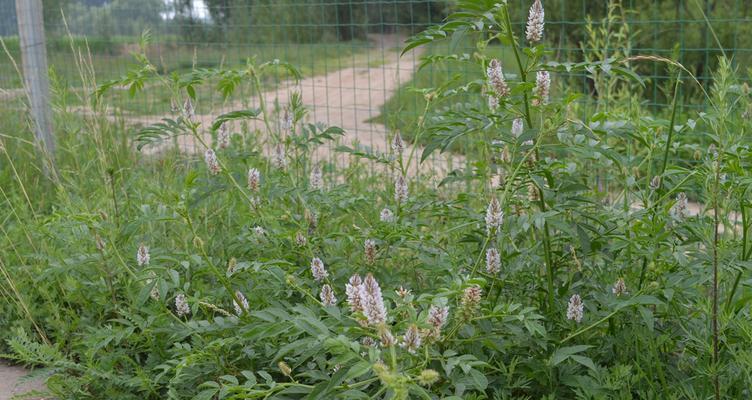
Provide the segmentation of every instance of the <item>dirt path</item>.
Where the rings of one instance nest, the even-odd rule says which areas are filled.
[[[350,146],[357,143],[360,147],[369,148],[376,152],[389,152],[391,133],[384,124],[367,121],[381,114],[381,108],[397,91],[401,86],[410,81],[420,58],[421,50],[414,50],[400,57],[398,49],[402,46],[404,38],[398,35],[375,35],[370,38],[375,49],[371,52],[375,62],[384,62],[377,66],[346,66],[328,74],[303,79],[297,84],[284,84],[276,89],[264,93],[263,98],[269,110],[274,103],[286,105],[292,94],[298,91],[309,112],[306,122],[322,122],[329,126],[337,126],[344,129],[345,135],[334,144],[322,146],[312,156],[318,161],[331,161],[342,167],[353,161],[352,156],[333,152],[336,145],[342,144]],[[442,177],[449,171],[464,164],[464,157],[456,155],[436,155],[427,163],[419,167],[422,175],[426,173]],[[158,122],[168,115],[138,116],[125,114],[114,110],[126,123],[147,125]],[[215,117],[222,113],[214,110],[203,110],[198,104],[195,119],[204,127],[210,126]],[[195,153],[204,151],[200,143],[192,137],[183,137],[178,141],[182,152]],[[171,143],[144,149],[145,153],[158,153],[170,147]],[[241,103],[224,106],[222,112],[244,108]],[[258,108],[260,97],[252,97],[247,106]],[[264,126],[260,121],[254,121],[248,126],[264,131]],[[418,162],[412,161],[410,171],[411,176],[418,173]],[[405,151],[405,161],[412,149],[408,146]],[[419,157],[422,150],[418,147],[415,157]],[[265,153],[270,154],[272,148],[266,148]]]
[[[45,390],[42,379],[35,379],[27,382],[22,380],[28,373],[28,371],[19,366],[11,366],[0,361],[0,400],[10,400],[25,393],[32,391],[41,391]],[[47,398],[41,397],[22,397],[26,399],[42,400]]]

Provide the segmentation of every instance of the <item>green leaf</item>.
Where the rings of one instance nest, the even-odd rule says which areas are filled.
[[[288,71],[289,74],[292,75],[296,82],[300,80],[302,76],[301,72],[293,65],[287,62],[280,61],[279,59],[275,59],[264,63],[259,66],[259,70],[263,71],[264,70],[271,67],[280,67]]]
[[[249,109],[245,110],[239,110],[220,115],[214,121],[211,127],[212,131],[218,130],[221,126],[223,124],[228,121],[247,119],[256,119],[261,114],[260,109]]]
[[[166,118],[161,122],[147,126],[138,131],[136,134],[137,149],[139,150],[148,145],[158,144],[167,139],[182,135],[188,134],[188,129],[182,121],[182,119],[174,120]]]
[[[211,400],[218,391],[220,389],[214,388],[209,388],[211,389],[206,389],[200,392],[191,399],[193,400]]]
[[[429,400],[433,399],[433,398],[428,391],[427,391],[423,388],[415,384],[411,384],[409,387],[409,391],[412,393],[417,395],[424,399]],[[415,397],[410,397],[413,398]]]
[[[632,298],[627,302],[632,305],[661,305],[664,303],[654,296],[646,295],[639,295],[641,296],[636,296]]]
[[[392,161],[390,157],[385,153],[377,153],[372,149],[368,147],[357,146],[353,148],[344,145],[340,145],[335,148],[335,152],[346,153],[362,158],[370,160],[378,163],[385,164],[390,164]]]
[[[475,386],[478,390],[483,391],[487,388],[488,384],[488,380],[484,374],[479,371],[475,369],[470,369],[469,374]]]
[[[576,362],[580,364],[585,366],[594,371],[597,371],[597,369],[593,362],[590,358],[584,356],[576,355],[571,355],[570,358]]]
[[[582,352],[594,346],[587,345],[577,345],[575,346],[570,346],[557,349],[552,356],[549,365],[551,366],[555,366],[559,364],[569,358],[573,355]]]
[[[330,398],[332,396],[324,396],[331,393],[335,387],[339,385],[347,379],[348,373],[344,368],[340,368],[331,378],[327,383],[326,381],[316,385],[306,398],[311,400],[316,399]]]
[[[546,332],[545,327],[540,323],[534,320],[525,319],[524,324],[527,330],[532,334],[536,334],[541,337],[545,336]]]
[[[371,371],[371,364],[366,361],[361,361],[352,366],[348,371],[344,379],[347,380],[356,379]]]
[[[400,55],[401,56],[413,49],[419,46],[430,43],[436,40],[445,38],[448,36],[448,32],[439,27],[433,27],[417,35],[410,38],[406,41],[407,45],[405,47],[402,51]]]
[[[642,307],[638,307],[638,311],[640,314],[645,324],[651,332],[654,331],[655,321],[653,313],[650,309],[640,306]]]

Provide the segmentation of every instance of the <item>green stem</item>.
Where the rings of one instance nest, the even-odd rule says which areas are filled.
[[[274,135],[279,141],[279,138],[271,128],[268,119],[265,100],[261,89],[261,85],[259,77],[257,71],[251,66],[250,71],[253,77],[254,86],[256,87],[256,91],[258,95],[259,101],[259,107],[263,116],[263,120],[268,133]]]
[[[560,345],[576,337],[593,329],[604,322],[607,321],[617,314],[622,310],[628,306],[628,304],[625,304],[610,313],[597,321],[588,326],[577,331],[571,334],[559,342]],[[634,298],[640,295],[643,292],[640,290],[635,294]]]
[[[400,168],[404,176],[406,176],[418,146],[420,145],[420,139],[425,130],[425,119],[427,115],[431,101],[427,101],[422,114],[418,122],[418,132],[413,141],[412,146],[406,165],[403,166],[401,154],[399,160]]]
[[[548,302],[549,310],[555,309],[554,292],[554,267],[552,261],[551,251],[550,232],[548,223],[544,222],[543,236],[544,256],[546,264],[547,274],[547,280]],[[504,18],[507,36],[511,44],[520,75],[521,81],[523,84],[527,82],[527,75],[526,70],[522,63],[517,44],[512,31],[512,26],[509,14],[508,9],[504,7]],[[529,127],[532,128],[532,119],[529,104],[528,94],[525,90],[523,93],[525,119]],[[539,204],[541,212],[545,213],[547,209],[543,189],[538,187],[539,195]],[[536,162],[540,159],[539,150],[539,145],[542,133],[542,128],[534,149],[536,157]]]
[[[513,51],[520,74],[521,81],[526,84],[526,71],[522,64],[517,44],[512,31],[512,24],[509,15],[508,9],[505,6],[503,13],[506,26],[506,31],[508,39],[512,46]],[[524,115],[528,126],[532,127],[532,122],[528,99],[527,91],[523,92],[524,100],[524,106],[525,110]]]
[[[217,157],[217,161],[221,168],[222,173],[227,176],[233,185],[245,198],[249,205],[253,205],[254,203],[253,199],[246,193],[237,181],[232,175],[229,170],[219,157]],[[199,133],[198,133],[194,124],[190,124],[191,131],[196,139],[207,149],[211,148],[203,139]]]
[[[747,250],[747,233],[748,229],[746,207],[746,205],[743,200],[740,204],[742,219],[742,239],[741,260],[742,262],[746,261],[748,257]],[[742,270],[738,271],[733,284],[732,288],[728,297],[725,309],[728,311],[730,310],[731,304],[736,292],[742,276]]]
[[[668,136],[665,148],[662,166],[659,175],[662,176],[667,168],[668,157],[674,131],[674,127],[676,112],[678,105],[678,95],[679,85],[681,82],[681,72],[679,72],[677,76],[676,84],[675,84],[673,100],[671,116],[668,128],[669,129]],[[661,186],[663,182],[661,179]]]
[[[117,199],[115,183],[115,175],[113,170],[109,170],[108,172],[111,190],[112,194],[112,198],[114,207],[115,215],[115,219],[119,224],[120,218],[119,209]]]
[[[225,274],[220,271],[213,263],[205,250],[205,244],[201,243],[200,242],[199,249],[203,258],[213,274],[217,278],[233,300],[242,308],[243,308],[241,299],[237,296]],[[187,212],[184,216],[194,238],[200,238],[197,233],[188,213]],[[245,309],[246,314],[250,312],[249,310]]]
[[[471,278],[475,277],[475,275],[482,259],[485,253],[487,247],[490,241],[490,236],[491,235],[487,236],[482,247],[479,255],[475,262],[472,270],[470,276]],[[493,232],[494,235],[498,232]]]
[[[643,285],[647,267],[647,258],[643,256],[642,262],[642,266],[639,280],[638,289],[642,290]]]
[[[718,370],[719,366],[719,339],[718,316],[718,302],[719,298],[718,289],[718,282],[719,260],[718,250],[720,238],[719,235],[719,214],[720,210],[719,203],[719,189],[721,157],[720,154],[714,167],[715,177],[713,189],[713,205],[714,211],[713,222],[712,265],[712,322],[713,370],[713,382],[715,394],[715,399],[720,399],[720,387]]]
[[[116,294],[113,284],[111,272],[108,270],[106,256],[103,249],[99,249],[100,256],[102,261],[100,269],[104,277],[106,284],[107,285],[111,295],[112,304],[117,305]],[[114,246],[114,243],[110,245]]]

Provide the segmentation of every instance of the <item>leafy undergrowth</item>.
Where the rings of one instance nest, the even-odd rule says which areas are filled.
[[[0,324],[8,358],[47,369],[49,390],[59,398],[92,399],[537,399],[748,398],[752,380],[749,217],[750,199],[749,90],[737,84],[735,71],[722,59],[708,97],[709,109],[694,120],[656,120],[635,107],[625,112],[598,112],[581,119],[571,112],[575,96],[548,103],[544,70],[601,71],[623,90],[639,90],[641,81],[618,59],[568,65],[551,62],[541,45],[520,49],[518,40],[507,42],[528,57],[515,59],[517,76],[505,78],[498,61],[484,56],[482,44],[467,66],[482,72],[466,89],[489,104],[445,116],[444,122],[418,128],[428,139],[424,155],[446,147],[459,136],[472,141],[479,151],[468,154],[469,167],[431,181],[427,164],[419,181],[406,173],[417,160],[397,135],[388,155],[359,152],[347,167],[313,159],[314,150],[341,136],[341,129],[306,123],[300,96],[293,96],[279,120],[266,106],[219,115],[211,127],[195,123],[191,95],[213,76],[260,90],[262,76],[288,64],[250,64],[242,70],[202,70],[162,83],[182,110],[161,123],[132,132],[140,146],[165,146],[162,155],[135,154],[122,129],[100,116],[58,116],[58,166],[46,179],[28,133],[7,116],[13,136],[3,132],[2,236]],[[452,35],[455,29],[478,30],[487,41],[510,36],[506,5],[473,2],[443,25],[414,38],[407,47]],[[170,151],[170,141],[184,135],[195,137],[206,152],[195,158]],[[143,58],[140,72],[110,84],[152,88],[149,61]],[[260,118],[264,132],[250,132],[244,122]],[[711,211],[694,213],[690,199]],[[692,163],[676,157],[692,153]]]

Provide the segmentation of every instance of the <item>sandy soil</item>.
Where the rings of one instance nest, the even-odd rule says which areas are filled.
[[[44,385],[41,379],[21,382],[22,378],[29,373],[21,367],[15,366],[11,366],[0,361],[0,400],[11,400],[15,396],[19,396],[30,391],[41,391],[45,390]],[[33,397],[28,399],[42,400],[47,398],[41,397]]]

